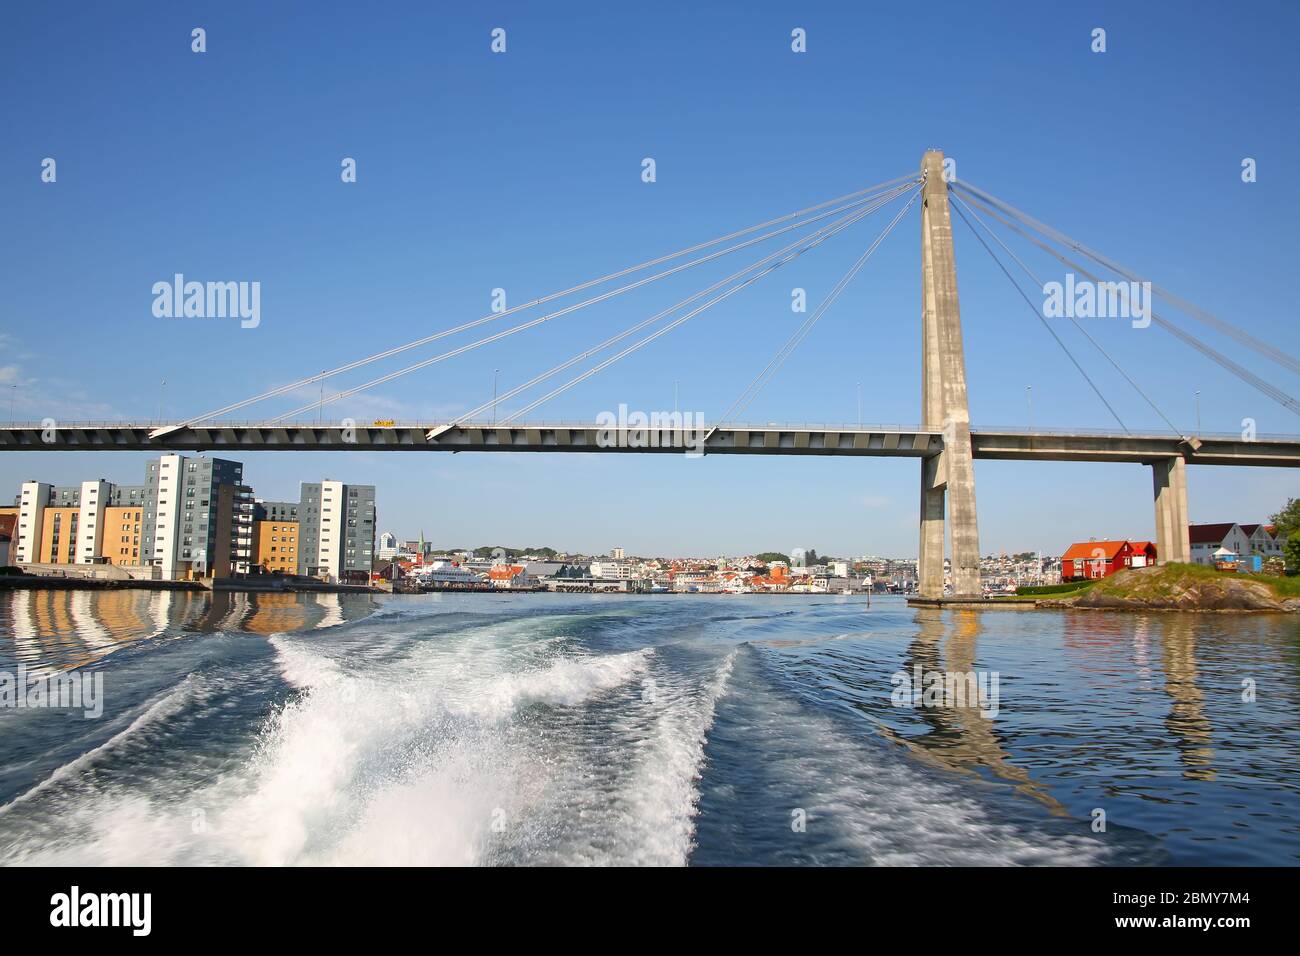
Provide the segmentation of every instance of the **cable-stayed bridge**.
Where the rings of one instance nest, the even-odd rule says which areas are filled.
[[[915,425],[877,425],[798,423],[739,424],[714,427],[633,426],[602,428],[589,422],[537,421],[507,425],[484,421],[461,424],[433,439],[428,436],[448,423],[404,422],[361,424],[346,422],[280,423],[240,422],[185,426],[169,432],[163,439],[150,438],[160,423],[104,422],[60,423],[55,441],[44,443],[40,425],[0,426],[0,440],[10,449],[81,451],[177,451],[220,452],[285,451],[561,452],[659,454],[786,455],[929,458],[944,451],[944,432]],[[1199,438],[1099,430],[1058,431],[1003,427],[971,430],[972,453],[975,459],[1141,463],[1182,455],[1189,464],[1300,467],[1300,436],[1262,435],[1246,442],[1237,434],[1202,434]]]
[[[0,451],[101,450],[242,452],[295,450],[379,451],[658,453],[908,457],[920,459],[920,595],[934,599],[943,596],[945,525],[951,542],[955,596],[979,595],[979,549],[973,461],[977,459],[1137,462],[1152,467],[1159,559],[1189,561],[1186,465],[1197,464],[1300,467],[1300,435],[1192,435],[1181,430],[1070,311],[1063,316],[1169,428],[1166,433],[1133,432],[1034,300],[1047,287],[990,223],[1034,246],[1083,277],[1110,309],[1130,310],[1298,416],[1300,403],[1279,386],[1230,358],[1189,330],[1184,321],[1134,300],[1132,290],[1141,285],[1164,304],[1296,375],[1299,359],[1194,305],[972,184],[945,181],[943,153],[930,150],[918,171],[627,268],[421,338],[179,422],[38,422],[0,426]],[[869,216],[888,207],[898,207],[883,229],[729,408],[710,424],[677,418],[638,421],[546,422],[527,418],[537,408],[617,363]],[[921,399],[920,425],[745,424],[741,416],[912,207],[919,203],[922,223]],[[521,383],[453,420],[438,422],[325,422],[323,407],[678,273],[771,240],[794,235],[793,240],[726,277]],[[1050,431],[1016,428],[973,428],[970,421],[951,214],[954,209],[1117,424],[1114,429]],[[325,395],[323,381],[514,315],[655,269],[650,273],[335,393]],[[320,399],[264,420],[236,416],[251,405],[291,397],[319,385]],[[499,416],[498,407],[540,387],[548,389],[510,414]],[[593,364],[552,386],[543,385],[591,360]],[[1011,265],[1029,281],[1028,293]]]

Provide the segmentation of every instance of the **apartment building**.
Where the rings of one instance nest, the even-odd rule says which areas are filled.
[[[290,574],[300,574],[300,555],[299,502],[282,502],[256,501],[254,510],[253,553],[252,564],[254,572]]]
[[[111,564],[154,567],[164,579],[189,579],[227,576],[248,562],[251,539],[251,491],[242,484],[242,464],[221,459],[188,457],[172,453],[146,462],[144,485],[120,486],[103,479],[86,481],[77,486],[58,486],[36,481],[23,482],[18,497],[15,560],[25,564]]]
[[[264,520],[256,522],[254,535],[255,545],[252,563],[255,568],[267,573],[298,574],[298,522],[289,522]]]
[[[12,563],[11,550],[12,540],[17,518],[15,514],[10,514],[0,511],[0,567],[7,567]]]
[[[107,563],[118,565],[140,565],[143,506],[138,503],[129,506],[112,505],[104,509],[100,554]]]
[[[280,526],[295,521],[296,573],[320,578],[332,583],[368,583],[375,557],[376,527],[375,491],[374,485],[356,485],[334,480],[300,484],[300,502],[279,502],[267,508],[267,520],[279,518]],[[285,533],[270,531],[271,536]]]
[[[314,576],[335,583],[368,583],[375,555],[376,526],[375,487],[332,480],[302,484],[300,501],[257,501],[243,479],[243,464],[222,459],[167,454],[146,462],[143,485],[123,486],[99,478],[69,487],[34,481],[23,482],[13,507],[12,560],[22,564],[110,564],[147,567],[164,579],[224,578],[234,574],[276,572]]]
[[[251,521],[251,491],[242,482],[243,465],[239,462],[205,457],[193,458],[171,453],[146,463],[146,490],[143,525],[146,562],[158,568],[165,579],[221,578],[229,576],[239,564],[248,564],[251,532],[242,513],[246,510]],[[236,520],[237,507],[242,512]]]

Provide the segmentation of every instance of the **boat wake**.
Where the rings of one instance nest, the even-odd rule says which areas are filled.
[[[379,615],[334,627],[200,645],[223,658],[182,657],[189,674],[115,719],[93,740],[67,742],[68,755],[0,807],[0,863],[63,865],[673,865],[722,863],[928,865],[1151,863],[1148,850],[1115,831],[1102,841],[1076,820],[956,767],[930,766],[896,743],[888,743],[851,707],[828,706],[807,691],[848,670],[868,670],[873,662],[839,661],[810,671],[802,632],[775,640],[762,621],[730,624],[632,613],[621,604],[617,612],[503,615],[450,612]],[[995,767],[1004,758],[991,731],[957,749]],[[812,624],[830,636],[844,631],[834,618]],[[21,780],[21,766],[0,768]]]
[[[535,624],[507,622],[466,629],[457,641],[408,641],[401,656],[390,653],[379,663],[348,659],[335,644],[313,633],[270,637],[271,662],[289,691],[243,754],[203,784],[181,793],[136,781],[128,787],[85,774],[86,769],[145,730],[185,709],[197,685],[192,678],[146,708],[129,726],[100,746],[61,766],[46,780],[0,810],[0,815],[25,816],[11,825],[0,816],[0,857],[9,862],[52,864],[242,864],[261,865],[534,863],[539,862],[685,862],[690,850],[698,773],[713,704],[726,682],[725,670],[699,685],[658,665],[655,648],[602,654],[568,646],[563,621],[539,638]]]

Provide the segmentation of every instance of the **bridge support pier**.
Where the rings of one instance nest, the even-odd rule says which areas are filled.
[[[1188,515],[1186,472],[1186,461],[1181,457],[1173,457],[1152,464],[1156,530],[1157,564],[1164,564],[1168,562],[1191,562]]]
[[[920,533],[920,545],[918,565],[918,595],[929,598],[942,597],[944,586],[945,518],[946,488],[942,482],[940,474],[940,456],[921,460]]]
[[[944,525],[947,511],[954,597],[978,597],[981,593],[978,529],[967,388],[947,182],[943,179],[943,153],[934,149],[923,156],[922,259],[922,414],[924,426],[944,431],[944,449],[938,457],[922,461],[918,590],[923,598],[942,598],[944,585]]]

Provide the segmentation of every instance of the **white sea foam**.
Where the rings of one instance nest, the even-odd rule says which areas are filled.
[[[285,680],[297,688],[306,689],[336,682],[341,676],[341,669],[336,661],[310,649],[305,644],[276,633],[267,640],[274,649],[277,664]]]
[[[694,822],[700,796],[698,788],[708,732],[712,727],[718,701],[726,692],[736,654],[733,649],[722,661],[712,678],[694,693],[677,696],[669,692],[656,695],[660,708],[625,797],[636,833],[629,844],[631,855],[625,862],[640,865],[685,865],[693,848]]]
[[[275,715],[264,730],[257,753],[237,779],[222,782],[234,796],[209,820],[213,837],[225,852],[244,862],[266,865],[301,863],[471,863],[479,861],[496,825],[514,824],[541,791],[545,770],[540,755],[518,747],[501,724],[524,706],[573,707],[622,684],[642,671],[652,651],[556,660],[547,665],[462,686],[454,699],[442,695],[446,685],[466,676],[457,666],[432,676],[424,660],[415,669],[406,661],[364,677],[347,672],[307,642],[281,636],[272,640],[281,673],[304,692]]]
[[[644,671],[653,649],[642,650],[614,655],[560,659],[543,668],[500,676],[470,698],[464,698],[457,711],[499,721],[523,706],[534,704],[558,706],[574,706],[601,692],[620,686]]]

